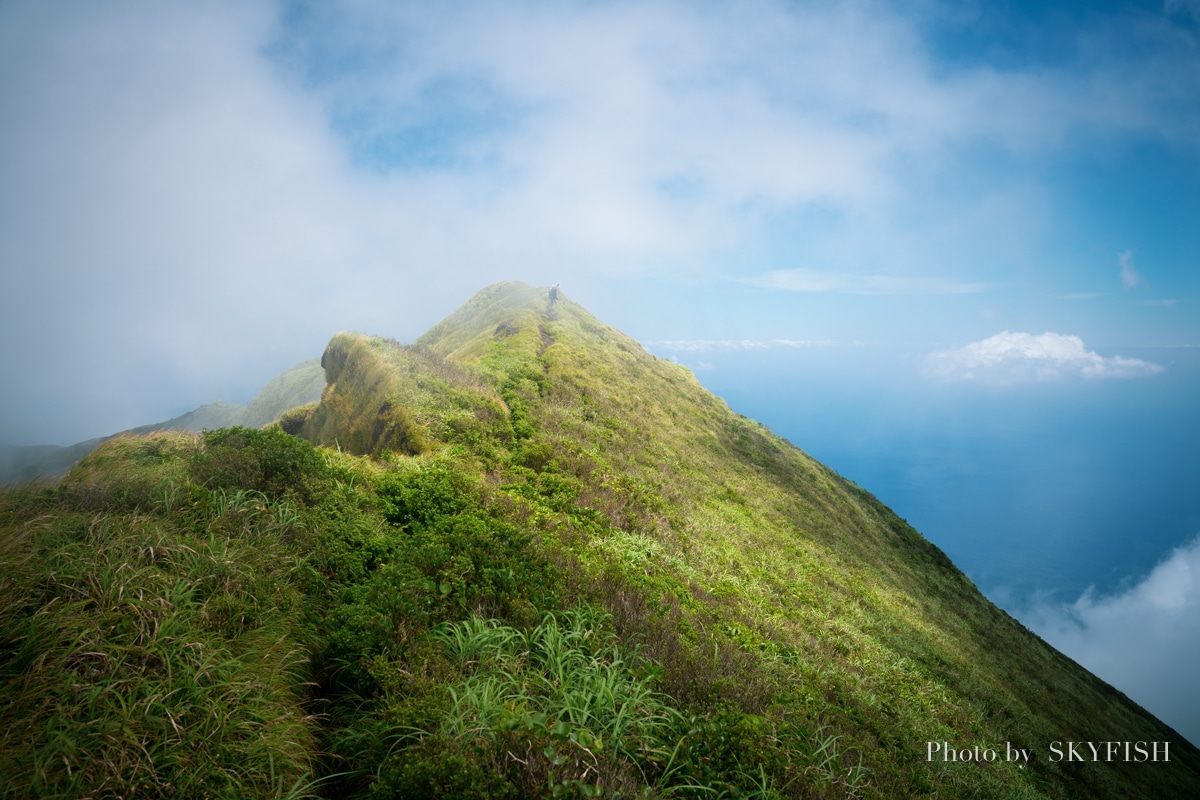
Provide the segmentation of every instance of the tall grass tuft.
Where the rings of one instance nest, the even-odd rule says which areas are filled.
[[[464,677],[446,688],[449,703],[436,727],[403,737],[409,747],[393,754],[380,770],[390,791],[423,777],[427,791],[436,787],[432,776],[415,768],[414,752],[471,753],[473,762],[504,777],[505,784],[520,796],[559,796],[568,791],[594,797],[619,792],[631,793],[647,782],[646,770],[657,771],[655,762],[681,718],[666,696],[655,690],[653,667],[636,654],[623,651],[612,632],[607,615],[582,606],[557,615],[549,614],[526,632],[478,616],[437,628],[432,637]]]

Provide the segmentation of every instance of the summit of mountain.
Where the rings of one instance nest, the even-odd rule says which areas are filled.
[[[941,551],[871,495],[704,390],[686,368],[651,355],[631,338],[604,324],[561,294],[508,281],[487,287],[410,346],[362,335],[339,334],[325,352],[328,390],[307,436],[375,457],[387,451],[452,453],[493,482],[558,502],[571,561],[591,579],[638,587],[651,603],[667,609],[687,641],[704,630],[783,682],[794,709],[817,709],[808,724],[830,726],[867,751],[877,773],[932,776],[962,767],[927,761],[926,743],[1024,747],[1042,759],[1027,772],[1009,764],[969,771],[982,786],[1037,786],[1053,795],[1139,785],[1180,769],[1179,786],[1200,786],[1200,756],[1191,745],[1116,690],[1056,651],[981,594]],[[1100,740],[1175,742],[1176,767],[1050,761],[1052,742]],[[579,514],[598,521],[580,532]]]

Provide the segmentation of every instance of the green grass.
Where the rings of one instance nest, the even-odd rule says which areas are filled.
[[[483,292],[412,346],[350,333],[333,338],[323,360],[328,384],[321,402],[286,423],[319,448],[276,427],[113,439],[84,460],[61,485],[0,493],[0,771],[4,796],[339,797],[1189,797],[1200,780],[1200,753],[1123,696],[1063,657],[983,598],[943,554],[871,496],[705,392],[685,369],[655,358],[565,299],[549,306],[544,290],[502,283]],[[1050,741],[1070,739],[1171,740],[1171,764],[1051,764],[1043,757]],[[960,747],[1013,744],[1043,753],[1032,766],[926,763],[925,741],[945,739]]]
[[[559,620],[549,615],[527,632],[478,617],[434,630],[434,639],[465,676],[447,689],[450,706],[432,731],[412,731],[412,738],[442,737],[450,748],[474,750],[491,760],[491,771],[505,775],[521,794],[567,787],[609,795],[620,790],[631,795],[649,779],[644,769],[655,770],[680,716],[667,697],[654,690],[653,668],[633,655],[627,658],[600,615],[576,608]]]
[[[284,510],[261,503],[216,502],[170,517],[136,505],[122,512],[80,510],[98,499],[94,491],[68,497],[69,490],[34,499],[6,496],[6,524],[0,533],[7,595],[0,616],[0,701],[5,725],[0,735],[0,793],[14,797],[152,796],[173,797],[298,796],[314,774],[314,726],[302,707],[308,655],[291,634],[302,600],[293,575],[303,568],[303,556],[280,542]],[[13,517],[13,503],[31,506]]]

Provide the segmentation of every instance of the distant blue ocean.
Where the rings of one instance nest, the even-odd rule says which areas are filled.
[[[1165,373],[1137,379],[1073,380],[999,387],[937,383],[920,375],[920,354],[882,347],[839,347],[679,353],[659,352],[693,368],[699,380],[738,412],[757,419],[822,462],[867,489],[947,553],[984,593],[1003,607],[1022,607],[1032,599],[1071,602],[1090,586],[1105,595],[1140,580],[1174,549],[1200,534],[1200,350],[1185,348],[1123,348],[1119,354],[1164,364]]]

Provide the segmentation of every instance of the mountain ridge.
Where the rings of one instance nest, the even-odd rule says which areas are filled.
[[[24,642],[14,658],[0,657],[0,704],[9,730],[48,730],[42,701],[61,673],[107,697],[124,697],[155,671],[129,671],[144,658],[144,631],[119,640],[120,620],[141,619],[130,599],[168,593],[193,628],[160,605],[155,629],[195,630],[155,645],[185,683],[163,686],[100,715],[92,706],[65,707],[54,729],[78,731],[88,752],[87,732],[145,701],[154,714],[123,723],[132,738],[110,779],[21,750],[0,735],[1,770],[42,762],[49,784],[79,789],[150,774],[162,786],[201,781],[199,764],[227,763],[247,773],[237,792],[272,795],[261,740],[284,781],[313,796],[450,796],[1079,797],[1191,797],[1200,781],[1200,752],[1135,703],[1058,652],[987,600],[944,554],[871,495],[703,389],[688,369],[658,358],[565,297],[515,282],[487,287],[411,345],[351,332],[334,335],[322,358],[326,384],[319,403],[285,415],[280,427],[126,437],[107,442],[75,468],[61,485],[0,494],[0,561],[14,576],[0,605],[0,642]],[[196,641],[242,679],[215,687],[269,686],[270,712],[247,718],[243,699],[199,716],[185,701],[205,667],[183,644]],[[1053,758],[1052,743],[1099,741],[1170,742],[1170,762],[1080,762]],[[205,728],[223,720],[275,720],[247,739]],[[47,594],[89,598],[88,613],[75,619]],[[295,674],[258,675],[283,652],[295,653]],[[137,767],[139,741],[155,741],[157,765]],[[40,663],[65,666],[30,687]],[[1034,753],[1025,764],[1005,759],[1012,748]],[[959,759],[959,752],[990,752],[996,760]]]
[[[486,288],[416,341],[416,348],[428,348],[459,365],[470,365],[489,377],[517,424],[534,415],[530,406],[541,405],[543,429],[572,421],[561,411],[576,397],[585,409],[615,408],[603,437],[591,431],[549,438],[550,452],[584,451],[566,471],[585,484],[579,502],[602,510],[618,528],[652,551],[687,551],[686,532],[649,506],[628,503],[602,486],[609,477],[639,473],[645,495],[664,494],[653,486],[654,465],[623,459],[601,468],[600,488],[587,478],[607,459],[586,457],[604,442],[610,451],[631,450],[631,439],[666,462],[684,463],[679,453],[664,452],[650,431],[664,431],[673,415],[671,439],[685,435],[690,439],[683,451],[733,457],[765,476],[778,489],[800,499],[783,507],[753,509],[754,525],[766,519],[806,534],[811,544],[838,543],[833,552],[793,547],[788,553],[814,562],[855,564],[855,581],[870,573],[879,604],[889,605],[909,627],[905,638],[935,640],[942,632],[928,622],[924,595],[938,593],[961,605],[974,641],[974,659],[983,660],[988,656],[988,642],[978,631],[1004,630],[1008,641],[1036,655],[1039,666],[1073,671],[1100,708],[1117,696],[1135,718],[1158,720],[1060,654],[983,596],[944,554],[871,495],[757,424],[736,414],[703,389],[687,369],[652,356],[631,339],[606,326],[562,296],[552,304],[546,290],[504,282]],[[747,479],[743,471],[726,482],[693,482],[692,496],[730,497],[692,506],[690,517],[714,516],[718,525],[738,525],[738,516],[756,503],[734,484]],[[409,395],[387,406],[407,409],[408,437],[453,438],[435,408],[422,407]],[[925,667],[941,659],[931,644],[897,647],[894,639],[876,653],[900,652]],[[1031,670],[1009,665],[1005,680],[1040,687],[1034,696],[1044,699],[1052,695],[1051,684]],[[691,594],[732,592],[739,578],[710,565],[707,583]],[[1075,728],[1082,740],[1086,732],[1066,723],[1071,714],[1059,713],[1039,724],[1039,739],[1052,742],[1052,728]],[[1010,715],[1028,714],[1034,701],[996,693],[993,699]],[[672,410],[653,400],[668,389],[690,400],[690,414]],[[789,626],[798,639],[808,635],[799,619],[768,613],[769,624]],[[977,680],[979,672],[960,660],[954,667],[962,684]],[[784,548],[777,540],[767,545],[743,529],[743,548]],[[785,602],[787,593],[763,591],[755,603]],[[844,606],[851,605],[834,592],[821,595],[821,602]],[[390,423],[382,422],[373,428],[386,440]],[[337,426],[326,418],[322,443]],[[667,498],[666,506],[688,505],[679,496]],[[937,730],[936,715],[928,715],[926,729]],[[852,669],[842,682],[851,683],[860,676]],[[651,377],[660,388],[644,391]],[[599,382],[588,378],[611,368]],[[919,740],[921,732],[913,726],[909,737]],[[821,617],[819,613],[804,617],[805,623]],[[927,691],[936,691],[937,681],[929,681]],[[917,589],[898,592],[896,586],[911,586]],[[378,453],[370,447],[351,452]]]

